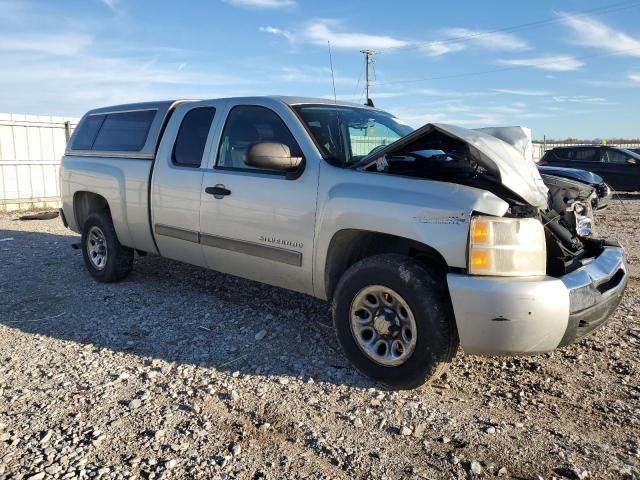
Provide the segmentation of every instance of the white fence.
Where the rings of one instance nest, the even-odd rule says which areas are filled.
[[[63,156],[67,140],[77,123],[78,119],[72,118],[11,114],[0,114],[0,211],[6,211],[59,206],[59,197],[58,172],[60,158]]]

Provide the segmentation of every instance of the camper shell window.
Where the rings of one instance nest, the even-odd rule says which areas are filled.
[[[73,142],[73,150],[104,152],[139,152],[144,148],[152,124],[157,113],[156,109],[89,115],[80,125]]]

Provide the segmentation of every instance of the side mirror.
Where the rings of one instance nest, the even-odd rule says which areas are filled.
[[[250,166],[257,168],[287,172],[293,171],[299,167],[303,159],[302,157],[292,157],[289,147],[285,144],[274,142],[265,141],[255,143],[250,147],[246,155],[245,163]]]
[[[626,163],[631,165],[635,165],[637,164],[636,159],[632,158],[628,158],[626,161]]]

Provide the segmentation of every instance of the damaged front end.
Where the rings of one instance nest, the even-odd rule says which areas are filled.
[[[547,247],[547,275],[560,277],[582,266],[585,259],[595,257],[603,250],[604,241],[594,239],[593,207],[597,202],[597,193],[594,187],[573,179],[551,174],[540,174],[534,162],[526,156],[530,146],[527,142],[527,133],[518,127],[504,129],[470,130],[450,125],[428,124],[393,143],[373,152],[354,166],[359,169],[466,185],[490,191],[509,203],[510,207],[506,216],[523,218],[530,217],[539,219],[544,224]]]
[[[427,125],[392,144],[377,150],[356,164],[358,169],[465,185],[491,192],[509,204],[504,216],[483,215],[475,211],[471,218],[466,272],[450,271],[447,279],[461,345],[468,354],[513,354],[546,352],[573,342],[603,325],[621,301],[628,281],[624,249],[618,244],[594,238],[593,225],[594,186],[560,175],[546,173],[541,175],[534,163],[526,154],[528,144],[517,128],[488,132],[474,131],[446,125]],[[508,141],[500,140],[497,135],[504,135]]]
[[[549,208],[540,212],[547,231],[547,244],[548,256],[547,271],[556,276],[566,274],[578,267],[582,258],[596,255],[601,248],[602,242],[592,239],[594,233],[593,228],[594,223],[592,204],[596,195],[595,188],[573,180],[551,175],[541,174],[542,178],[549,189]]]

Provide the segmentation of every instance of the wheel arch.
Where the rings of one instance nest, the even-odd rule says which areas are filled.
[[[106,198],[93,192],[85,191],[78,191],[74,193],[73,200],[73,210],[74,218],[79,229],[82,231],[83,226],[88,216],[95,212],[106,211],[111,215],[109,203]]]
[[[381,254],[394,253],[414,258],[420,263],[429,267],[444,278],[449,269],[448,265],[443,256],[435,249],[427,244],[403,237],[379,232],[356,229],[344,229],[335,233],[331,239],[327,253],[325,264],[324,285],[326,298],[330,301],[341,277],[348,268],[362,259]]]

